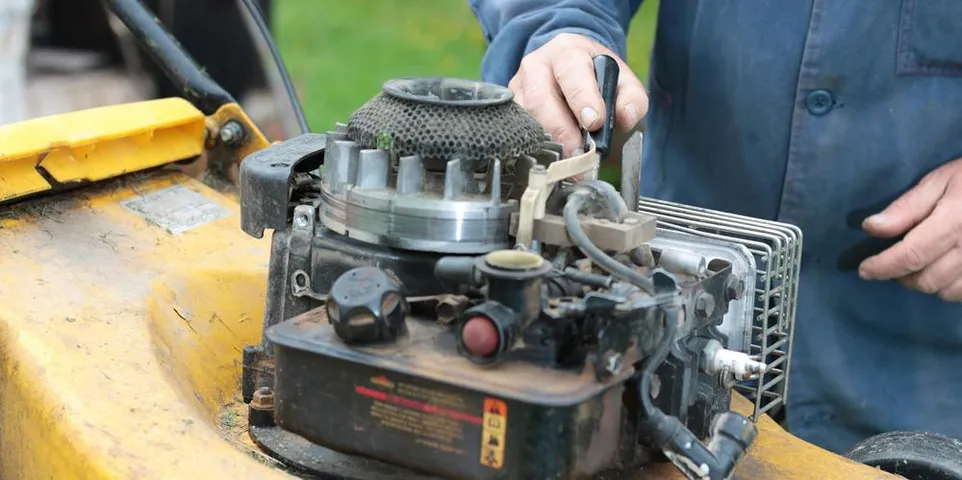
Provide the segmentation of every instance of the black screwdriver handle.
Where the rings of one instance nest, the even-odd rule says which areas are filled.
[[[595,76],[605,107],[604,121],[601,127],[594,132],[585,132],[585,150],[588,150],[588,135],[593,140],[597,151],[603,160],[607,156],[610,150],[615,126],[615,102],[620,68],[616,60],[609,55],[600,55],[593,58]]]

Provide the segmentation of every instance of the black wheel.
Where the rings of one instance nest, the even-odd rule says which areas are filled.
[[[850,459],[871,466],[879,468],[884,471],[902,476],[909,480],[962,480],[962,441],[937,434],[922,432],[890,432],[868,438],[855,445],[845,456]]]

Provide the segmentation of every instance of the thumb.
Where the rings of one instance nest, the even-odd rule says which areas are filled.
[[[618,63],[620,67],[619,79],[616,94],[616,127],[623,132],[630,132],[646,114],[649,107],[649,102],[647,93],[642,83],[626,63],[619,59]]]
[[[901,196],[880,213],[871,216],[863,222],[863,230],[876,237],[889,238],[904,234],[930,215],[945,191],[947,183],[940,175],[935,175],[925,179],[916,186]]]

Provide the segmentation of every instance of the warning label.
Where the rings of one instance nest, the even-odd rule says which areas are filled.
[[[125,208],[167,231],[170,235],[177,235],[206,224],[230,216],[230,211],[195,191],[180,185],[175,185],[132,198],[121,203]]]
[[[467,412],[477,409],[476,403],[473,409],[461,396],[419,386],[393,381],[384,376],[372,377],[368,385],[355,385],[355,393],[373,400],[370,405],[369,414],[378,426],[410,435],[416,443],[438,451],[462,455],[475,451],[476,441],[468,436],[468,430],[473,430],[472,438],[483,423],[482,417]]]
[[[501,469],[504,462],[507,420],[507,404],[500,400],[485,397],[483,408],[482,439],[480,458],[481,464],[493,469]]]

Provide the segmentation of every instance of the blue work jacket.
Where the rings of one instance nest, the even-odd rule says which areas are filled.
[[[804,246],[786,424],[794,434],[836,452],[846,451],[858,440],[885,431],[923,429],[962,438],[962,307],[890,282],[867,282],[837,264],[843,253],[867,237],[851,218],[865,209],[881,209],[932,170],[962,155],[962,2],[946,0],[664,0],[660,6],[648,88],[651,108],[646,119],[641,193],[646,196],[792,223],[804,231]],[[523,56],[562,32],[581,33],[600,42],[624,57],[626,28],[641,2],[610,0],[474,0],[470,1],[490,44],[482,65],[483,79],[506,86]]]

